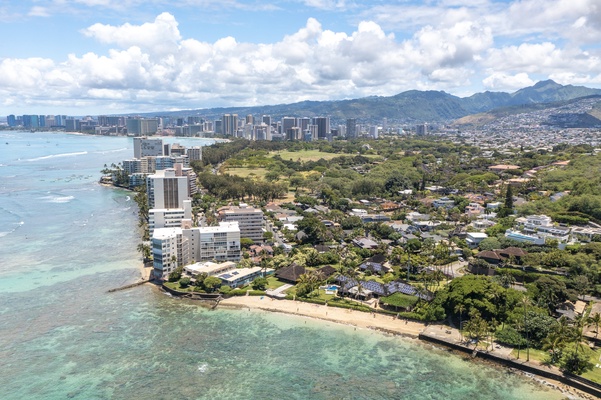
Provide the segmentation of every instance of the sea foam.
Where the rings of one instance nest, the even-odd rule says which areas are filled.
[[[43,160],[55,158],[76,156],[88,154],[87,150],[82,152],[79,152],[65,153],[50,155],[38,157],[30,159],[22,160],[24,161],[28,161],[30,162]]]
[[[40,198],[46,202],[53,203],[67,203],[73,200],[75,196],[43,196],[45,197]]]

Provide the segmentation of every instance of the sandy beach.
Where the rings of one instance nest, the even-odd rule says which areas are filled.
[[[420,332],[426,328],[425,324],[413,321],[397,319],[392,316],[388,316],[363,312],[340,308],[289,300],[275,300],[265,296],[236,296],[221,301],[219,307],[248,308],[259,309],[267,311],[299,315],[363,328],[374,329],[411,337],[417,338]]]
[[[385,332],[413,338],[417,338],[420,333],[426,330],[431,334],[435,332],[442,336],[450,335],[453,339],[460,340],[460,333],[455,329],[451,329],[444,325],[437,324],[433,325],[427,325],[423,323],[401,319],[396,319],[395,317],[340,308],[289,300],[277,300],[264,296],[237,296],[222,300],[219,304],[219,308],[253,309],[297,315],[337,323]],[[586,399],[591,400],[595,397],[557,381],[524,373],[524,375],[552,389],[560,392],[568,399]]]

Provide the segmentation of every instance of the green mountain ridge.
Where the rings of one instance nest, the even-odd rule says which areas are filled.
[[[356,99],[329,101],[305,101],[289,104],[240,107],[229,107],[149,113],[137,115],[152,116],[158,115],[174,117],[194,115],[217,120],[224,114],[237,114],[241,117],[249,114],[256,115],[270,115],[276,119],[285,116],[330,116],[333,121],[343,121],[349,118],[355,118],[360,122],[380,122],[384,118],[397,123],[449,122],[470,115],[487,112],[501,107],[505,107],[565,101],[592,95],[601,95],[601,89],[594,89],[581,86],[562,85],[550,80],[539,82],[533,86],[521,89],[513,93],[487,91],[462,98],[440,91],[427,91],[411,90],[392,96],[374,96]]]

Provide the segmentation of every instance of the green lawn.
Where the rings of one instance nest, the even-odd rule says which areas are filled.
[[[302,161],[316,161],[320,159],[330,160],[331,159],[339,156],[342,154],[320,152],[319,150],[304,150],[296,152],[288,151],[278,151],[269,153],[272,155],[279,155],[283,160],[287,160],[291,159],[295,161],[300,159]]]
[[[541,363],[545,362],[547,358],[548,353],[542,350],[536,349],[531,348],[529,351],[529,355],[530,359]],[[520,360],[526,360],[527,354],[527,349],[520,349]],[[517,348],[514,348],[511,353],[511,356],[517,358],[518,350]]]
[[[343,156],[354,156],[354,154],[334,153],[328,153],[322,152],[318,150],[304,150],[296,152],[288,151],[278,151],[269,153],[273,156],[277,154],[284,160],[291,160],[296,161],[300,159],[300,161],[316,161],[320,159],[329,160],[336,157]],[[375,155],[364,155],[365,157],[370,158],[378,158],[381,156]]]
[[[584,373],[581,376],[586,379],[599,383],[601,383],[601,368],[594,367],[593,370]],[[542,363],[547,359],[547,352],[542,350],[536,349],[530,349],[530,359]],[[590,362],[594,365],[601,364],[600,360],[601,356],[601,349],[598,348],[594,350],[594,353],[591,357]],[[527,353],[525,349],[520,350],[520,360],[526,360]],[[511,356],[513,357],[517,357],[518,349],[513,349]]]
[[[271,275],[267,276],[267,278],[268,283],[267,285],[267,289],[276,289],[284,285],[285,283],[278,280],[275,276]]]
[[[595,367],[594,366],[593,370],[583,373],[582,377],[601,384],[601,368]],[[598,364],[601,366],[601,348],[595,348],[594,354],[591,358],[590,362],[595,366]]]
[[[179,281],[177,282],[165,282],[165,286],[169,287],[171,289],[176,290],[181,292],[185,292],[189,291],[192,292],[194,288],[194,286],[192,285],[188,285],[187,287],[183,288],[180,286]]]
[[[263,180],[265,176],[268,171],[264,168],[246,167],[230,167],[223,170],[223,172],[231,175],[239,176],[245,178],[251,177],[252,178],[257,178]]]

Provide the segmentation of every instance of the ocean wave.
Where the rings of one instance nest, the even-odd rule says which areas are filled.
[[[45,196],[40,199],[47,201],[45,202],[54,203],[67,203],[74,199],[76,197],[72,196]]]
[[[63,157],[68,157],[82,155],[88,154],[88,152],[87,151],[84,151],[80,152],[66,153],[51,155],[38,157],[30,159],[22,160],[25,161],[29,161],[29,162],[49,159]]]
[[[0,238],[3,237],[4,237],[14,232],[21,226],[24,224],[24,221],[20,221],[20,222],[13,224],[16,225],[14,228],[9,231],[4,231],[0,232]]]
[[[94,152],[94,154],[106,154],[120,152],[128,150],[128,148],[121,148],[119,149],[108,150],[98,151]]]

